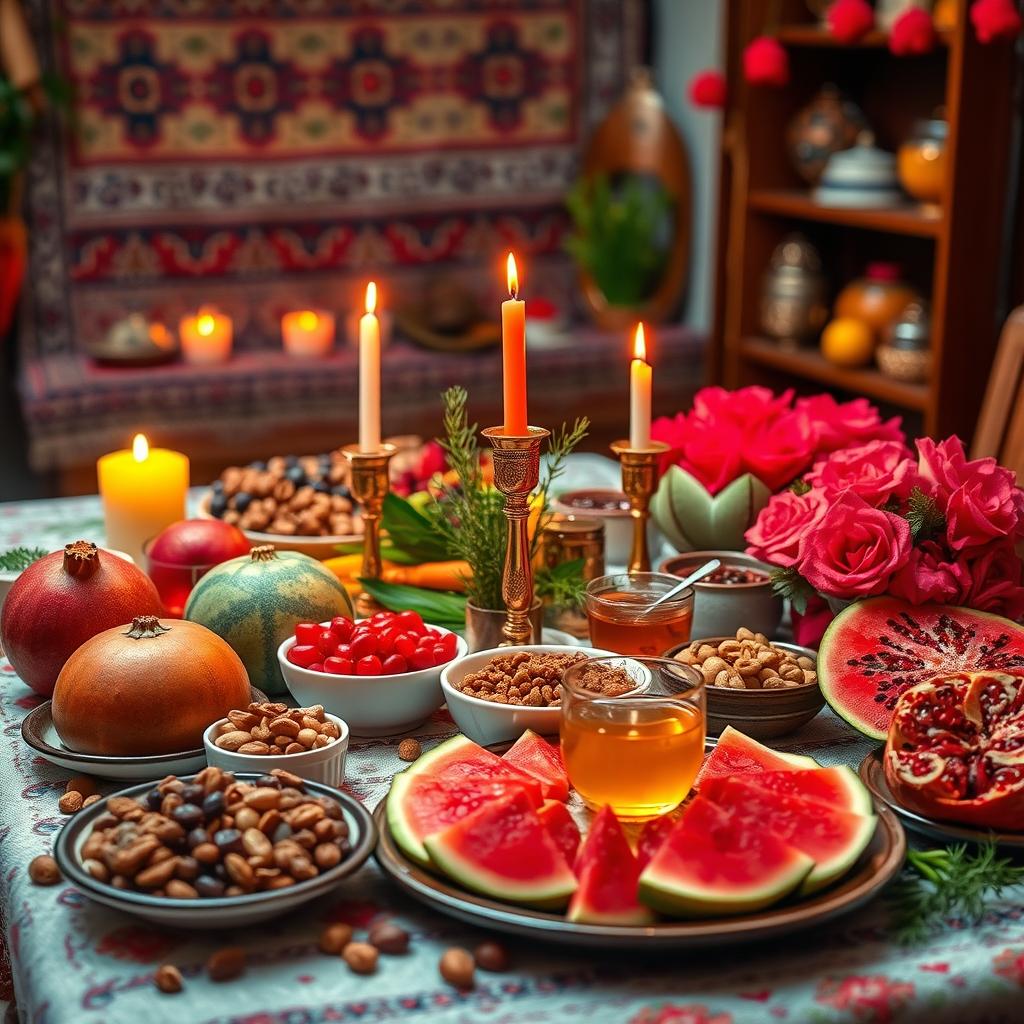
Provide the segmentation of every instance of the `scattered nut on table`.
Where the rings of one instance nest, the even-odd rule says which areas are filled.
[[[180,971],[175,965],[165,964],[159,967],[154,974],[154,984],[159,991],[168,994],[173,994],[181,991],[183,987],[183,979]]]
[[[439,970],[443,979],[455,988],[466,990],[473,988],[475,983],[475,962],[473,956],[468,950],[456,947],[451,947],[442,954],[439,964]]]
[[[82,809],[84,802],[82,794],[75,790],[71,790],[62,794],[58,801],[58,805],[59,811],[63,814],[71,815]]]
[[[408,952],[410,940],[409,933],[397,925],[391,922],[380,922],[371,928],[368,935],[368,942],[382,953],[389,955],[401,955]]]
[[[211,980],[218,982],[231,980],[239,976],[246,970],[246,953],[241,947],[224,947],[210,955],[206,962],[206,971]]]
[[[701,640],[695,641],[675,655],[676,660],[696,668],[702,675],[707,685],[736,689],[785,689],[818,682],[813,659],[772,645],[763,634],[741,627],[734,638],[724,639],[715,645]]]
[[[507,950],[500,943],[489,940],[479,944],[473,952],[473,957],[477,966],[483,970],[491,972],[502,972],[508,969],[509,959]]]
[[[322,931],[318,940],[318,947],[321,952],[330,955],[340,955],[344,949],[353,940],[353,927],[344,923],[336,923],[327,926]]]
[[[408,762],[412,762],[418,759],[421,754],[422,750],[420,742],[414,738],[405,738],[400,743],[398,749],[398,757],[402,760]]]
[[[375,947],[365,942],[349,942],[342,951],[342,957],[353,972],[359,974],[370,974],[376,971],[379,954]]]
[[[54,858],[48,855],[39,855],[30,861],[28,870],[31,881],[36,885],[45,886],[53,885],[61,881],[62,875]]]

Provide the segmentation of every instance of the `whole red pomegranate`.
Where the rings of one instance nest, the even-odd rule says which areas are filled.
[[[20,678],[39,694],[50,697],[61,668],[76,649],[96,634],[132,619],[134,614],[162,614],[162,605],[154,584],[137,566],[87,541],[78,541],[33,563],[19,576],[8,593],[0,620],[0,638],[7,656]]]
[[[885,777],[895,797],[906,807],[928,817],[1008,831],[1024,830],[1024,677],[994,672],[945,675],[909,688],[900,697],[894,710],[884,753]]]
[[[148,557],[154,561],[180,566],[208,566],[220,563],[250,552],[251,543],[237,526],[215,519],[190,519],[176,522],[168,526],[155,537],[148,551]]]

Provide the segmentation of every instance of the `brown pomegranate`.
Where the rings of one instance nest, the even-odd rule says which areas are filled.
[[[895,707],[885,748],[884,769],[888,785],[901,804],[927,817],[1007,831],[1024,831],[1024,676],[990,672],[957,674],[935,678],[904,691]]]
[[[58,677],[51,704],[55,729],[66,747],[79,752],[107,756],[145,756],[201,749],[204,729],[231,710],[246,707],[250,699],[250,685],[242,662],[227,643],[200,624],[179,620],[159,620],[153,615],[140,615],[130,624],[106,630],[86,642],[70,657]]]
[[[85,540],[66,545],[63,551],[53,552],[29,566],[15,581],[4,603],[0,631],[4,650],[19,677],[37,693],[50,697],[60,670],[73,652],[83,643],[100,632],[129,620],[134,614],[163,614],[163,605],[152,581],[134,564]]]

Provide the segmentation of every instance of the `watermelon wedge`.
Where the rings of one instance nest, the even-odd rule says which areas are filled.
[[[761,744],[728,725],[721,734],[715,747],[704,761],[696,780],[697,787],[707,780],[721,776],[748,775],[765,771],[791,771],[820,767],[812,757],[778,752]]]
[[[750,829],[769,832],[814,860],[814,867],[801,884],[801,892],[810,893],[827,886],[849,870],[871,840],[877,823],[874,815],[861,815],[832,809],[821,803],[805,800],[786,792],[774,792],[759,785],[756,778],[722,779],[710,781],[702,788],[702,796],[728,812],[734,823],[741,823]]]
[[[578,887],[572,870],[539,818],[526,793],[519,790],[485,804],[457,823],[424,839],[424,844],[433,863],[462,886],[484,895],[511,902],[543,909],[561,909]]]
[[[680,819],[679,813],[675,811],[668,814],[653,818],[644,823],[638,836],[636,854],[641,870],[651,861],[661,846],[677,825]]]
[[[537,811],[539,817],[560,850],[570,865],[574,865],[580,842],[580,833],[577,825],[566,805],[558,800],[547,800]]]
[[[521,789],[533,807],[538,807],[542,804],[541,785],[535,778],[463,736],[459,735],[435,747],[394,778],[387,800],[387,816],[389,828],[397,844],[409,858],[425,866],[430,862],[423,842],[423,838],[460,820],[487,802]]]
[[[745,818],[736,818],[726,810],[699,795],[688,805],[681,821],[640,875],[639,886],[640,900],[646,905],[676,916],[712,916],[753,912],[772,905],[798,888],[814,867],[813,859],[758,825],[752,827]]]
[[[638,900],[639,866],[620,823],[611,808],[606,805],[595,816],[578,855],[575,867],[579,885],[571,900],[567,916],[571,922],[622,925],[644,925],[654,922],[654,914]]]
[[[778,793],[793,795],[807,801],[822,804],[831,809],[869,816],[874,813],[872,799],[869,792],[852,770],[845,765],[796,771],[769,771],[760,773],[750,778],[760,787]]]
[[[570,785],[559,748],[528,729],[504,755],[504,759],[537,778],[541,782],[544,798],[564,801],[568,799]]]

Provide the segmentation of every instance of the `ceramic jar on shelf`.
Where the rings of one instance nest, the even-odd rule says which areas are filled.
[[[774,251],[762,284],[760,319],[763,333],[787,346],[795,346],[812,339],[819,333],[828,316],[825,279],[821,271],[821,259],[815,247],[800,234],[794,233],[782,241]]]
[[[886,376],[908,383],[922,383],[928,379],[931,366],[930,331],[930,313],[928,303],[923,299],[910,302],[896,320],[885,329],[883,340],[876,351],[876,358],[879,368]]]
[[[900,183],[908,194],[922,202],[937,203],[941,200],[947,172],[947,148],[948,122],[939,116],[934,118],[915,122],[911,136],[899,147],[897,164]]]
[[[896,174],[896,156],[875,146],[873,132],[861,131],[854,147],[834,152],[829,156],[813,194],[814,200],[824,206],[870,209],[897,206],[905,201]]]
[[[859,320],[869,325],[879,340],[887,326],[897,319],[908,305],[920,297],[915,289],[901,279],[901,267],[897,263],[879,261],[868,264],[864,277],[850,282],[841,290],[835,301],[834,312],[835,317]]]
[[[843,95],[834,84],[825,83],[810,103],[795,116],[788,126],[786,136],[787,148],[792,165],[799,175],[812,186],[817,183],[831,154],[854,145],[860,132],[866,127],[866,119],[859,107]]]

